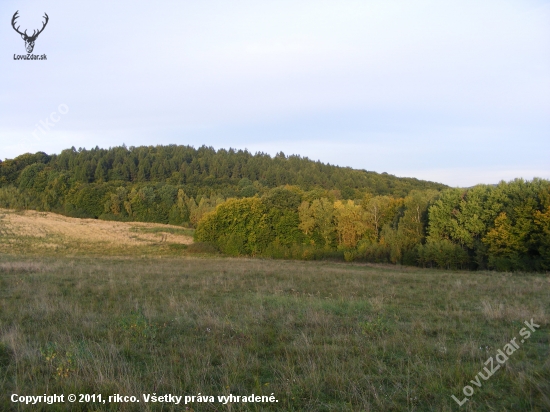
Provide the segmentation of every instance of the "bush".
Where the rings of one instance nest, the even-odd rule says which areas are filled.
[[[374,263],[388,263],[390,259],[390,249],[388,245],[379,243],[375,243],[359,242],[358,249],[356,259],[359,260]]]
[[[417,260],[419,265],[424,267],[428,266],[431,267],[435,266],[442,269],[462,269],[469,266],[469,257],[467,251],[459,245],[455,244],[448,240],[444,239],[445,240],[431,241],[424,245],[418,245],[416,248]]]
[[[215,254],[219,253],[219,251],[215,244],[214,244],[210,242],[195,242],[195,243],[188,245],[186,249],[188,253],[199,254]]]

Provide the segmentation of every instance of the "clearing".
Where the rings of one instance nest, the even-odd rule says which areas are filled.
[[[70,254],[86,253],[109,254],[165,254],[176,251],[181,251],[185,246],[193,243],[193,230],[175,226],[152,223],[104,221],[104,220],[72,218],[53,213],[32,211],[16,211],[0,209],[0,253]]]

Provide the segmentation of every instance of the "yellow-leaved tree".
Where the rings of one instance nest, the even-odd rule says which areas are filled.
[[[358,242],[368,231],[364,211],[360,205],[356,205],[351,199],[345,202],[339,200],[334,203],[334,212],[339,245],[348,248],[355,248]]]

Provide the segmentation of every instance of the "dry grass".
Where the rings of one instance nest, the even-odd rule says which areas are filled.
[[[46,267],[42,264],[37,262],[0,262],[0,273],[30,273],[43,271]]]
[[[16,212],[3,209],[0,213],[0,252],[6,253],[15,252],[20,253],[59,254],[66,255],[86,253],[111,254],[170,254],[171,250],[181,251],[185,246],[193,243],[192,235],[183,231],[181,227],[151,223],[134,222],[130,223],[107,221],[91,219],[76,219],[52,213],[31,211]]]

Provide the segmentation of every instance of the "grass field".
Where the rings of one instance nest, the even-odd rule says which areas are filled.
[[[0,209],[0,253],[46,255],[54,256],[83,255],[139,256],[144,255],[154,256],[169,255],[179,255],[188,245],[192,244],[193,230],[180,227],[160,224],[134,222],[128,223],[88,219],[78,219],[47,212],[25,211],[18,212],[4,209]]]
[[[65,249],[34,247],[45,238],[27,239],[7,219],[8,211],[3,218],[0,258],[0,410],[163,411],[263,411],[546,411],[550,410],[550,277],[546,274],[513,274],[439,271],[414,268],[326,262],[301,262],[192,256],[183,248],[177,256],[160,242],[118,246],[107,239],[84,239],[72,246],[67,234],[51,231],[44,236],[55,236]],[[71,394],[134,395],[141,403],[88,403],[24,406],[9,401],[11,395]],[[485,362],[515,337],[519,347],[496,373],[478,387],[470,382],[485,366]],[[144,403],[142,394],[214,395],[216,402],[179,404]],[[218,403],[217,395],[275,395],[278,403]],[[129,234],[159,236],[158,229],[132,229],[142,225],[120,222]],[[531,318],[540,327],[521,343],[519,332]],[[474,393],[460,408],[450,396],[463,400],[463,386],[472,386]],[[100,245],[114,245],[100,257]],[[175,230],[172,236],[187,236]]]

